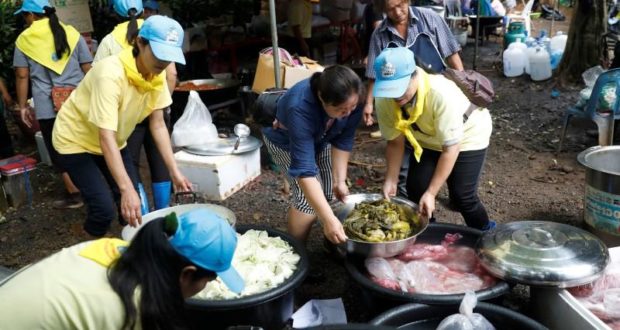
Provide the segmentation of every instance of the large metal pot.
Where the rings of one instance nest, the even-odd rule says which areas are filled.
[[[192,210],[199,209],[208,209],[225,219],[234,227],[236,223],[236,215],[229,209],[219,205],[204,203],[201,204],[198,203],[194,204],[187,204],[174,206],[154,211],[147,214],[142,217],[142,224],[137,227],[126,226],[122,229],[121,236],[123,240],[130,241],[140,228],[150,221],[151,221],[157,218],[163,217],[173,212],[176,212],[177,216]]]
[[[459,305],[465,294],[449,294],[441,295],[410,293],[400,292],[382,287],[375,283],[367,276],[367,272],[364,263],[364,258],[357,258],[349,257],[345,259],[345,268],[353,280],[361,289],[360,294],[371,314],[376,314],[405,303],[420,303],[434,305]],[[474,248],[482,232],[476,229],[452,224],[442,224],[432,223],[417,238],[418,243],[440,244],[447,233],[459,233],[463,237],[455,244]],[[505,282],[500,281],[495,285],[486,289],[476,291],[478,300],[489,300],[498,297],[507,293],[510,289],[509,285]]]
[[[292,315],[294,307],[294,290],[301,285],[307,274],[309,267],[309,261],[305,248],[302,243],[285,233],[268,227],[252,225],[239,225],[235,228],[239,234],[251,229],[267,231],[269,236],[282,238],[291,245],[300,258],[297,268],[291,277],[277,287],[262,293],[231,300],[218,300],[186,299],[186,306],[191,325],[197,329],[224,329],[231,326],[242,325],[260,326],[266,329],[282,329],[287,321]]]
[[[445,306],[432,306],[420,304],[408,304],[389,310],[370,321],[370,324],[375,325],[392,326],[398,329],[405,329],[409,330],[420,329],[436,329],[443,319],[453,314],[459,313],[459,305]],[[497,329],[508,330],[544,330],[548,328],[526,316],[506,308],[499,306],[482,302],[478,302],[473,312],[481,314]]]
[[[201,90],[197,90],[198,93],[203,103],[211,110],[215,110],[217,105],[238,103],[238,92],[240,84],[240,81],[235,79],[199,79],[180,82],[179,84],[172,94],[173,103],[171,107],[171,120],[173,125],[183,113],[189,96],[189,90],[185,90],[181,87],[186,84],[191,83],[197,86],[204,85],[213,85],[218,87],[217,89]]]
[[[406,238],[401,240],[385,242],[367,242],[353,239],[349,239],[343,244],[337,247],[343,253],[363,256],[382,257],[390,257],[398,254],[405,250],[407,247],[415,242],[417,236],[425,230],[428,225],[428,220],[424,220],[420,218],[421,225],[417,232]],[[380,194],[353,194],[346,197],[345,203],[339,203],[333,206],[334,213],[340,221],[344,221],[352,211],[356,204],[363,202],[377,201],[385,198]],[[391,201],[399,205],[408,217],[413,217],[417,212],[417,205],[407,199],[396,197],[392,197]]]
[[[578,155],[577,159],[586,169],[584,207],[584,219],[588,229],[600,238],[609,247],[620,245],[620,146],[596,146],[585,150]]]

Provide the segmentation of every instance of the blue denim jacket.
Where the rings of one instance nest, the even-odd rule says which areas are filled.
[[[278,100],[276,117],[278,121],[284,128],[267,127],[263,129],[264,136],[277,146],[289,152],[291,156],[291,165],[288,172],[291,177],[315,177],[318,173],[315,156],[329,144],[338,149],[351,152],[353,146],[355,130],[361,119],[363,112],[363,106],[359,106],[348,116],[334,121],[330,128],[326,131],[326,125],[329,118],[318,99],[312,93],[308,78],[296,84],[284,95]]]

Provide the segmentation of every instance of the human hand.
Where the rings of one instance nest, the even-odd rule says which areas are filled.
[[[425,219],[429,219],[431,218],[435,208],[435,195],[427,191],[421,196],[419,203],[419,214]]]
[[[384,197],[386,200],[390,200],[390,198],[396,196],[397,192],[397,182],[392,182],[391,180],[387,180],[384,182],[383,189],[383,193]]]
[[[192,191],[192,183],[178,170],[170,176],[174,184],[175,190],[177,192],[185,192]]]
[[[131,227],[136,227],[142,223],[141,214],[141,203],[140,199],[136,190],[131,188],[126,191],[121,193],[121,216],[128,222]]]
[[[33,110],[31,107],[27,106],[20,109],[20,114],[22,122],[29,128],[33,127],[32,126],[32,122],[34,118],[32,111]]]
[[[417,90],[417,89],[414,84],[410,82],[407,89],[403,95],[399,98],[397,100],[398,103],[401,107],[412,100]]]
[[[330,219],[326,219],[323,223],[323,231],[325,236],[328,240],[334,244],[338,244],[343,243],[348,239],[344,231],[342,224],[339,219],[334,216],[333,215]]]
[[[6,108],[7,108],[13,105],[14,102],[10,94],[6,93],[2,93],[2,97],[5,107]]]
[[[373,116],[372,115],[374,110],[372,104],[367,104],[364,106],[363,115],[363,119],[366,126],[371,126],[374,122]]]
[[[344,182],[339,182],[334,184],[333,187],[333,191],[335,196],[338,200],[343,202],[347,195],[349,195],[349,190],[347,184],[343,181]]]

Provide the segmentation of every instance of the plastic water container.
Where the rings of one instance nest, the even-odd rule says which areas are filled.
[[[556,51],[552,51],[550,55],[550,61],[551,69],[554,70],[556,69],[561,61],[563,55],[563,51],[561,50],[554,50]]]
[[[525,65],[524,68],[524,72],[528,73],[529,71],[529,62],[526,53],[528,48],[526,44],[522,42],[523,41],[519,38],[518,38],[512,43],[516,46],[514,46],[522,51],[524,55],[524,61]]]
[[[551,38],[549,47],[550,51],[552,54],[557,51],[559,51],[563,52],[566,46],[567,40],[567,35],[565,35],[562,31],[558,31],[555,36]]]
[[[528,75],[531,74],[530,63],[532,58],[536,52],[536,47],[537,49],[538,45],[537,43],[534,43],[532,47],[527,48],[525,52],[526,61],[527,63],[525,68],[526,72]]]
[[[530,74],[531,79],[535,81],[540,81],[545,80],[551,78],[552,74],[550,59],[549,53],[544,48],[539,46],[535,48],[535,53],[529,58]]]
[[[521,75],[525,70],[525,62],[526,58],[524,53],[522,49],[513,42],[509,45],[508,49],[504,51],[503,56],[503,61],[504,75],[507,77],[516,77]]]

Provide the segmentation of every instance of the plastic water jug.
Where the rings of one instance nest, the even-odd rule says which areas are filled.
[[[524,72],[529,72],[529,62],[527,57],[526,52],[528,48],[526,44],[522,42],[520,38],[517,38],[511,45],[519,49],[523,52],[524,70]]]
[[[531,59],[534,55],[536,53],[536,49],[538,46],[537,42],[536,44],[535,42],[532,47],[527,48],[525,52],[526,62],[525,72],[528,74],[530,74],[531,73],[530,66]]]
[[[525,70],[525,61],[526,57],[522,49],[517,46],[513,43],[503,53],[503,63],[504,75],[507,77],[516,77],[521,75]]]
[[[526,37],[525,27],[523,22],[516,21],[510,23],[504,36],[504,49],[507,49],[510,44],[514,42],[517,38],[521,38],[520,39],[525,41]]]
[[[551,69],[554,70],[556,69],[561,61],[563,55],[563,51],[561,50],[554,50],[556,51],[552,51],[550,55],[550,61]]]
[[[563,32],[562,31],[558,31],[554,37],[550,39],[550,46],[549,46],[551,53],[552,53],[556,51],[561,51],[563,52],[566,46],[567,40],[567,35],[563,34]]]
[[[538,46],[536,49],[534,54],[530,57],[530,76],[532,80],[536,81],[540,81],[548,79],[552,76],[551,66],[549,53],[542,47]]]

